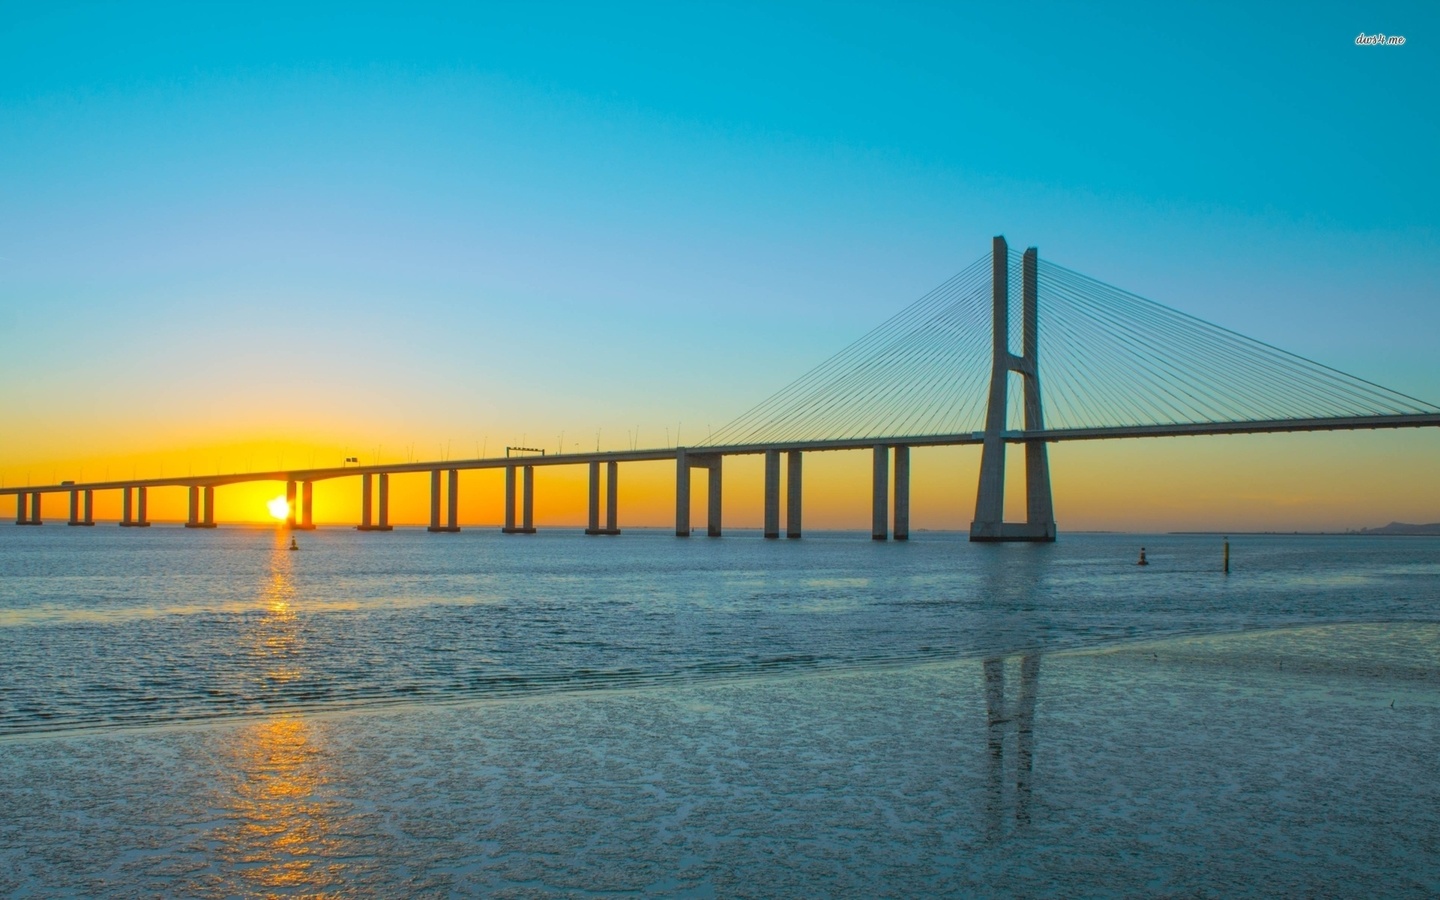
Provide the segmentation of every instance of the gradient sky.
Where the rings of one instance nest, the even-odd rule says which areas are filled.
[[[9,4],[0,9],[0,474],[5,483],[332,462],[344,455],[389,459],[469,456],[513,444],[619,447],[697,441],[986,252],[992,235],[1181,310],[1424,399],[1440,403],[1440,176],[1440,6],[1422,3],[1005,5],[1001,4],[309,4]],[[1057,514],[1062,528],[1334,528],[1440,518],[1439,433],[1429,432],[1135,441],[1054,449]],[[964,527],[971,517],[978,452],[917,454],[916,527]],[[817,462],[806,523],[863,527],[866,460]],[[623,477],[622,525],[664,523],[670,474]],[[758,523],[757,475],[741,465],[727,495],[727,520]],[[542,523],[580,520],[580,492],[557,489],[541,499]],[[476,480],[464,510],[481,521],[499,518],[487,481]],[[1355,35],[1404,34],[1405,47],[1356,47]],[[338,492],[324,520],[354,514]]]

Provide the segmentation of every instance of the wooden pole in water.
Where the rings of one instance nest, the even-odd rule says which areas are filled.
[[[1227,536],[1224,541],[1223,549],[1224,561],[1224,573],[1228,575],[1230,570],[1230,547]]]

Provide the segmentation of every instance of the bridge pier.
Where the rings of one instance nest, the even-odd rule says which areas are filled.
[[[889,469],[889,448],[884,445],[876,445],[873,449],[872,490],[872,540],[883,541],[888,540],[888,521],[887,516]]]
[[[607,478],[606,501],[607,509],[605,533],[611,535],[621,534],[618,528],[618,461],[611,460],[607,462]]]
[[[523,478],[521,502],[521,525],[516,527],[515,495],[516,491],[515,478],[517,466],[505,466],[506,475],[505,492],[505,524],[501,532],[508,534],[532,534],[536,533],[533,523],[533,475],[534,467],[530,465],[523,466]]]
[[[362,478],[361,517],[361,521],[356,530],[369,531],[372,527],[373,477],[371,473],[363,473]]]
[[[1022,308],[1023,352],[1020,357],[1009,352],[1008,247],[1003,237],[995,237],[992,248],[992,372],[975,515],[969,540],[979,542],[1019,541],[1054,542],[1056,533],[1048,473],[1048,458],[1044,441],[1026,441],[1026,522],[1004,523],[1004,496],[1008,387],[1009,372],[1019,372],[1023,377],[1025,431],[1039,431],[1044,429],[1038,363],[1038,318],[1037,251],[1033,247],[1026,250],[1022,262]]]
[[[37,491],[17,493],[17,512],[16,525],[43,525],[40,509],[40,501],[41,493]]]
[[[802,537],[802,455],[800,450],[787,451],[787,500],[786,535],[787,539],[798,539]]]
[[[690,480],[689,463],[685,449],[677,449],[676,502],[676,517],[675,530],[676,536],[687,537],[691,535],[690,518]]]
[[[764,514],[763,537],[767,539],[779,539],[780,495],[780,450],[767,450],[765,454],[764,467]]]
[[[722,456],[715,456],[709,466],[708,481],[708,498],[707,537],[722,537]]]
[[[122,511],[122,519],[119,525],[123,527],[150,527],[147,514],[147,488],[143,486],[123,488]]]
[[[585,531],[586,535],[618,535],[620,532],[616,525],[617,511],[618,507],[616,493],[618,478],[618,463],[614,461],[607,461],[606,510],[606,524],[604,528],[600,528],[600,486],[599,461],[592,461],[589,465],[589,498],[588,523]]]
[[[893,539],[897,541],[907,541],[909,534],[909,469],[910,447],[898,444],[894,449]]]
[[[189,491],[189,498],[188,517],[185,524],[185,528],[215,528],[214,515],[214,486],[190,486]]]
[[[366,472],[362,477],[361,522],[357,529],[361,531],[389,531],[393,530],[388,523],[388,473],[378,473],[379,486],[378,523],[371,513],[375,509],[373,483],[375,476]]]
[[[708,470],[707,487],[707,537],[722,537],[723,456],[718,454],[693,455],[681,448],[677,452],[676,515],[676,536],[690,537],[690,468],[703,468]]]
[[[66,525],[77,526],[81,524],[79,517],[79,491],[72,489],[69,493],[69,518]]]
[[[286,493],[285,497],[287,506],[285,525],[287,529],[295,530],[297,521],[296,515],[297,497],[297,488],[295,480],[287,480]]]
[[[314,530],[313,517],[313,482],[304,480],[301,484],[300,497],[300,522],[295,527],[299,530]]]
[[[442,526],[440,521],[441,472],[438,468],[431,473],[431,521],[427,531],[434,533],[455,533],[460,531],[457,522],[458,496],[458,469],[449,469],[447,478],[448,487],[446,525]]]
[[[87,489],[84,491],[83,506],[83,520],[79,523],[84,526],[95,526],[93,514],[93,489]]]

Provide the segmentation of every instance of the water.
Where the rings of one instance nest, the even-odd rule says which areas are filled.
[[[1379,879],[1393,895],[1434,896],[1440,878],[1440,539],[1232,535],[1232,574],[1222,574],[1219,536],[1064,535],[1056,545],[970,545],[961,534],[923,533],[907,544],[876,543],[854,534],[815,534],[795,543],[736,533],[718,541],[634,530],[620,537],[324,530],[299,535],[300,552],[272,530],[0,528],[0,894],[246,896],[289,894],[572,896],[605,893],[694,896],[1366,894]],[[1152,565],[1133,565],[1142,544]]]

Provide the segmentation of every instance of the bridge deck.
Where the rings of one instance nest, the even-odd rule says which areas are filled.
[[[547,466],[585,464],[592,462],[636,462],[674,460],[682,448],[690,457],[752,455],[773,451],[829,451],[866,449],[878,445],[911,447],[973,445],[983,444],[983,431],[952,434],[786,442],[588,452],[539,456],[445,460],[361,466],[277,470],[202,476],[171,477],[0,488],[0,495],[117,489],[129,487],[210,487],[261,481],[317,481],[368,474],[403,474],[452,469],[461,470],[504,468],[510,466]],[[1440,427],[1440,413],[1237,422],[1190,423],[1004,432],[1004,441],[1015,443],[1139,438],[1433,427]]]

